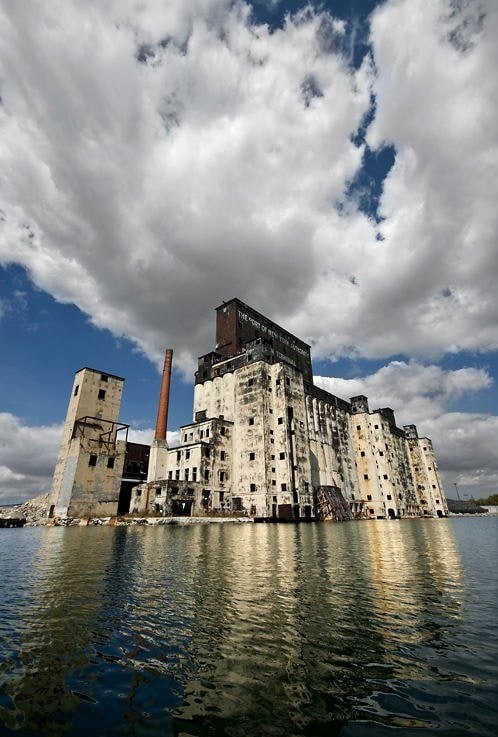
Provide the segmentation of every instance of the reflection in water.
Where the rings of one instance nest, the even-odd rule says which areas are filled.
[[[470,628],[465,618],[467,574],[461,562],[462,539],[457,545],[451,520],[371,521],[361,523],[293,525],[193,526],[186,528],[113,528],[12,531],[19,546],[17,565],[5,556],[7,597],[0,604],[0,631],[4,637],[0,675],[0,733],[21,729],[21,734],[170,735],[300,735],[425,734],[445,728],[449,734],[492,735],[497,716],[492,694],[497,667],[491,657],[485,674],[476,675],[481,654],[473,638],[471,653],[466,646]],[[491,599],[478,611],[487,631],[495,625]],[[469,718],[469,703],[479,704],[479,715]],[[9,540],[0,536],[0,553]]]

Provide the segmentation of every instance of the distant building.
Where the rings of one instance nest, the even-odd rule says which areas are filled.
[[[447,515],[447,507],[430,439],[418,437],[415,425],[397,428],[392,408],[369,410],[367,397],[361,396],[345,401],[313,385],[310,346],[235,298],[217,308],[216,349],[200,358],[195,378],[193,422],[180,429],[180,445],[169,449],[164,438],[157,438],[151,452],[148,481],[132,490],[130,512],[178,515],[235,514],[270,520],[308,520],[327,517],[344,518],[344,508],[355,518],[387,518]]]

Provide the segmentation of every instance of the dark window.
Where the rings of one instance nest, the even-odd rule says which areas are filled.
[[[275,473],[276,472],[276,468],[274,467],[272,467],[271,470],[272,473]]]
[[[156,490],[156,496],[160,496],[161,494],[161,487],[157,487]]]
[[[101,374],[101,381],[103,382],[107,382],[108,380],[108,376],[104,374]]]
[[[285,380],[286,385],[288,386],[290,385],[290,381],[289,377],[286,377]]]
[[[185,456],[186,460],[189,460],[190,458],[190,450],[187,450]]]
[[[271,437],[274,433],[273,430],[270,430],[270,433],[269,433]]]
[[[378,429],[379,428],[378,424],[375,424],[374,427],[374,429]]]
[[[388,479],[388,475],[386,473],[385,475],[384,473],[383,478],[387,480]]]
[[[370,501],[372,500],[372,496],[371,495],[367,495],[367,500]]]
[[[181,451],[177,451],[176,458],[176,459],[178,463],[181,459]]]
[[[224,461],[226,456],[226,455],[225,451],[221,450],[223,451],[220,451],[220,460]]]
[[[142,493],[143,492],[139,489],[137,489],[136,494],[137,497],[140,497]]]
[[[281,459],[285,459],[285,452],[280,452],[279,457]]]
[[[226,429],[223,425],[220,429],[220,434],[224,436],[226,431]]]
[[[205,446],[204,449],[204,454],[207,459],[208,457],[209,459],[211,450],[209,446]]]
[[[281,381],[278,377],[276,380],[276,385],[279,386],[281,382]]]
[[[256,485],[255,483],[251,483],[250,486],[250,491],[252,492],[256,492]]]
[[[283,417],[279,417],[278,419],[278,423],[279,425],[283,424]]]
[[[368,474],[364,474],[364,479],[367,480],[368,480]]]
[[[276,486],[276,481],[274,478],[271,482],[272,486]]]
[[[271,456],[271,460],[274,460],[275,459],[275,455],[273,453]]]
[[[249,455],[249,460],[251,461],[255,460],[255,454],[254,452],[250,452]]]
[[[287,485],[286,483],[282,483],[281,486],[281,491],[286,491],[287,489]]]
[[[168,473],[168,479],[170,479],[171,481],[173,474],[172,470],[171,469]]]
[[[428,467],[428,471],[431,471],[432,469],[432,467]]]
[[[209,428],[207,428],[205,432],[205,436],[206,438],[209,437]]]
[[[232,507],[234,511],[241,511],[242,509],[242,500],[240,497],[236,497],[232,499]]]
[[[193,467],[192,470],[192,480],[195,481],[197,480],[197,467]]]
[[[73,396],[77,396],[79,391],[79,385],[77,385],[74,390],[74,392]]]
[[[175,480],[179,480],[180,476],[180,471],[177,469],[175,472]]]
[[[357,425],[356,427],[357,431],[361,430],[361,425]]]
[[[187,434],[184,434],[184,442],[187,442],[188,437]]]
[[[219,475],[220,482],[224,482],[226,479],[226,473],[225,471],[221,471],[220,470]]]
[[[434,489],[436,489],[436,485],[433,484],[432,487]]]
[[[184,472],[185,476],[184,475],[185,481],[187,481],[189,480],[189,470],[187,467]]]
[[[225,492],[221,491],[219,493],[219,501],[222,502],[224,501],[224,493]]]
[[[107,463],[107,467],[111,469],[114,468],[115,458],[111,456],[112,457],[108,457]]]
[[[96,466],[97,462],[97,455],[95,454],[91,454],[89,457],[88,465],[93,467]]]
[[[254,426],[254,417],[250,417],[248,421],[248,424],[252,426],[253,424]]]
[[[204,479],[207,481],[209,481],[209,470],[207,469],[205,469],[204,474]]]
[[[423,450],[426,451],[427,451],[427,447],[423,447]]]
[[[360,457],[364,457],[365,455],[365,451],[361,451],[360,455],[362,456]]]
[[[102,389],[100,389],[98,393],[98,399],[105,399],[106,393],[106,391]]]
[[[254,382],[254,379],[252,378],[251,377],[248,381],[248,386],[253,386]]]
[[[379,451],[379,455],[382,456],[384,455],[383,451]]]
[[[200,438],[202,439],[204,436],[204,432],[202,429],[200,432]]]
[[[387,500],[391,500],[392,498],[392,497],[389,493],[387,496]]]
[[[435,500],[436,504],[439,504],[439,502],[440,504],[439,499],[437,499]]]

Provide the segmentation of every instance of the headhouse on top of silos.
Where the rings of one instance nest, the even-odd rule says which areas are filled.
[[[390,518],[447,515],[447,505],[430,439],[419,438],[415,425],[398,428],[392,408],[369,409],[367,396],[358,396],[346,401],[313,384],[310,346],[236,298],[216,308],[216,344],[214,350],[200,357],[195,376],[193,422],[180,428],[178,446],[168,447],[165,436],[171,369],[171,349],[166,352],[155,439],[150,450],[147,481],[132,489],[128,510],[137,514],[247,516],[257,520],[292,521],[321,519]],[[87,500],[99,493],[88,470],[90,448],[80,445],[76,453],[85,472]],[[68,412],[68,438],[78,424],[77,414]],[[118,493],[114,505],[122,511],[128,501]],[[97,432],[94,438],[105,455],[105,437]],[[66,482],[64,501],[54,511],[64,508],[71,493]],[[67,437],[61,447],[61,458],[68,452]],[[117,415],[110,407],[110,422],[117,422]]]

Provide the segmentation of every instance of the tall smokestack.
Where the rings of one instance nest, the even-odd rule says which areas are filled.
[[[165,356],[163,370],[159,400],[157,419],[156,423],[155,440],[166,440],[169,399],[171,372],[173,350],[169,348],[165,352]]]

